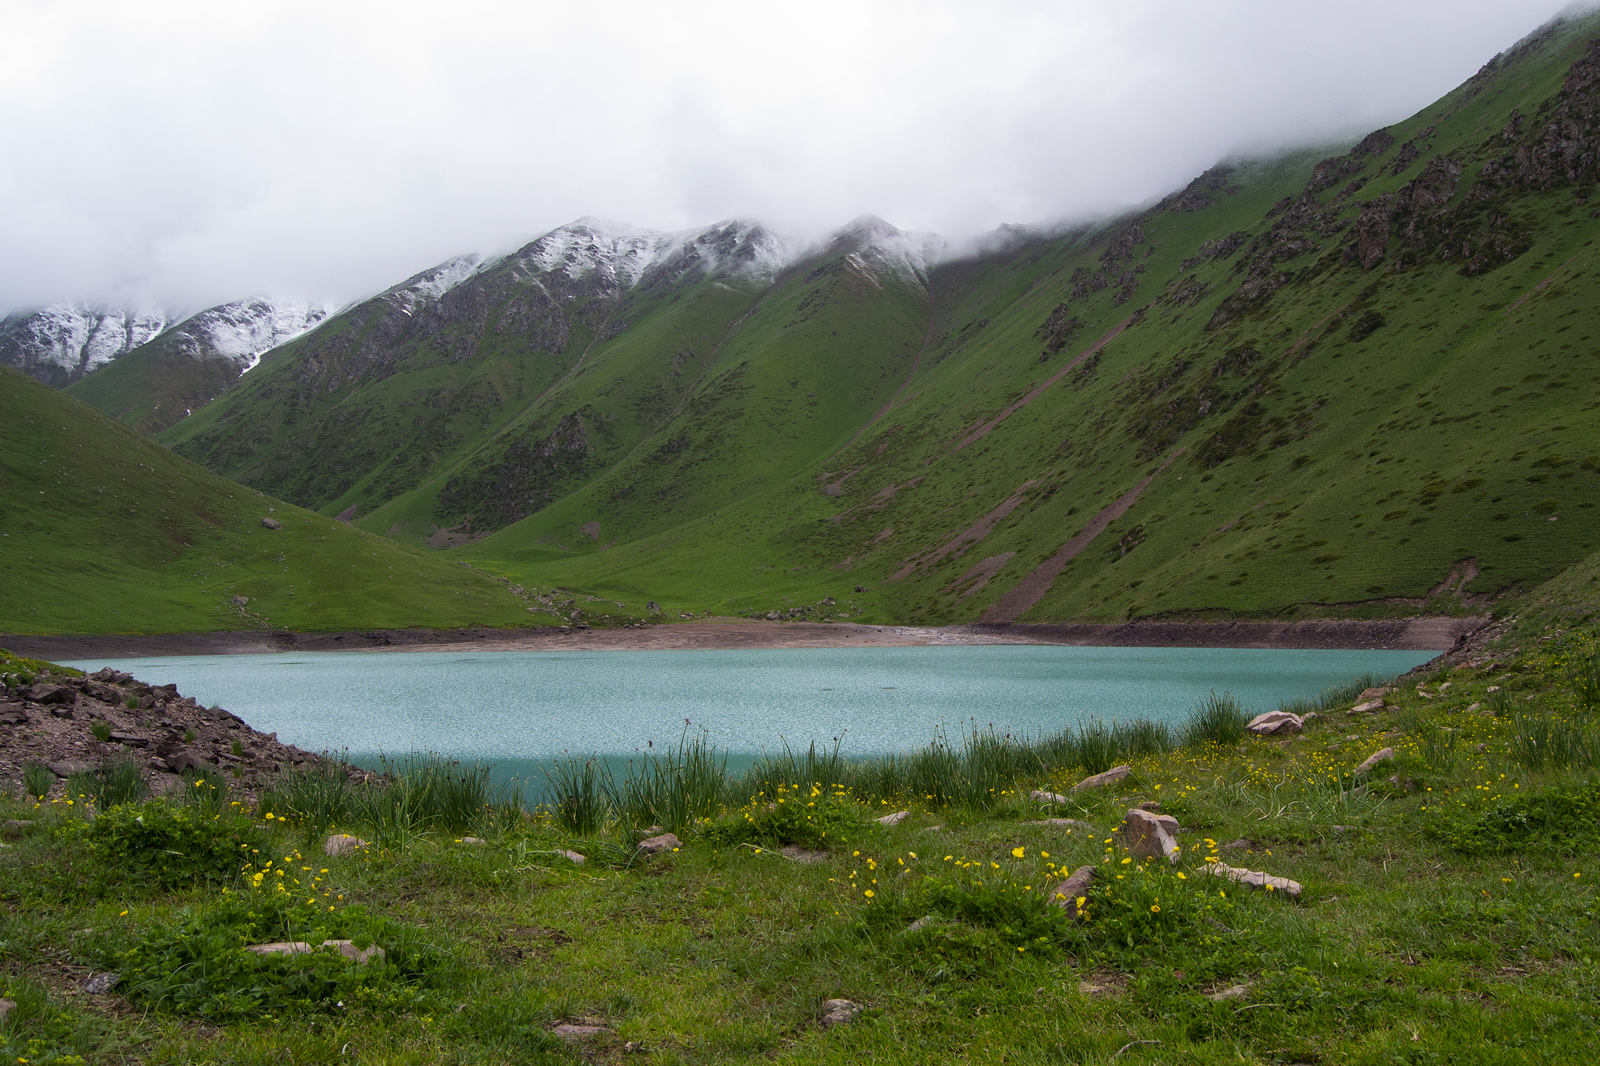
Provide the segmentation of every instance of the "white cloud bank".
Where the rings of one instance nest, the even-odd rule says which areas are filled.
[[[817,233],[866,212],[958,239],[1000,224],[1087,215],[1144,201],[1177,186],[1225,155],[1354,135],[1405,117],[1469,77],[1484,62],[1556,13],[1561,0],[1281,0],[1013,2],[600,3],[216,2],[58,3],[0,0],[0,313],[63,299],[147,300],[189,309],[265,291],[339,300],[371,292],[459,252],[501,250],[584,214],[670,230],[742,215],[794,234]]]

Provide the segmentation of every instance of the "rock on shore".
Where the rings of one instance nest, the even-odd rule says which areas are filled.
[[[251,795],[265,777],[284,769],[321,763],[323,757],[279,742],[274,734],[262,734],[225,709],[206,707],[178,692],[176,685],[152,686],[108,667],[88,676],[60,667],[36,674],[0,673],[0,780],[14,791],[20,788],[25,764],[37,761],[49,767],[60,781],[75,772],[90,770],[109,757],[132,756],[151,772],[153,793],[178,787],[182,776],[206,767],[224,773],[233,788]],[[109,740],[97,739],[96,730]]]

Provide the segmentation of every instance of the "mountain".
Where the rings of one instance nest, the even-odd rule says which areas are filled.
[[[0,321],[0,365],[15,368],[53,386],[62,387],[114,361],[160,334],[168,326],[168,315],[159,309],[97,308],[72,304],[54,304],[37,311],[12,313]]]
[[[584,218],[499,259],[457,259],[343,311],[279,349],[237,387],[158,437],[182,454],[264,492],[537,585],[723,613],[937,622],[1470,612],[1550,576],[1600,546],[1600,422],[1594,414],[1600,160],[1600,17],[1591,13],[1550,23],[1420,113],[1350,144],[1219,164],[1156,205],[1120,218],[1052,230],[1007,227],[965,257],[869,216],[813,246],[788,245],[750,221],[667,235]]]
[[[331,305],[310,303],[300,300],[257,297],[216,306],[195,314],[67,385],[67,393],[143,432],[155,433],[175,423],[233,386],[245,372],[256,366],[264,354],[315,327],[336,309]]]
[[[10,368],[0,370],[0,536],[0,633],[149,633],[212,630],[336,630],[415,626],[528,625],[536,619],[520,596],[485,575],[248,490],[196,466],[105,415]]]

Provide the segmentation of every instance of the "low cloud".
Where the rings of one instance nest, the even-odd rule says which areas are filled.
[[[1091,216],[1145,201],[1179,185],[1222,157],[1350,137],[1411,115],[1556,13],[1559,2],[1509,5],[1497,0],[1362,0],[1314,5],[1265,0],[1028,4],[814,2],[789,6],[737,4],[472,4],[155,3],[8,4],[0,22],[0,311],[67,299],[152,301],[177,311],[262,292],[348,300],[458,253],[506,249],[584,213],[670,230],[743,215],[804,238],[871,211],[904,228],[937,231],[959,242],[999,224]]]

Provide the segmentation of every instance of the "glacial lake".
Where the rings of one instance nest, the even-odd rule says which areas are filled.
[[[497,774],[542,783],[547,761],[564,753],[625,758],[649,746],[674,745],[688,722],[728,755],[730,768],[740,768],[762,752],[839,742],[847,757],[911,750],[932,741],[941,727],[952,737],[972,725],[1032,735],[1091,720],[1141,718],[1180,723],[1194,703],[1211,691],[1230,692],[1250,709],[1272,710],[1282,698],[1307,697],[1367,673],[1392,677],[1434,657],[1426,651],[1110,648],[1031,645],[733,650],[593,651],[354,652],[190,656],[77,661],[70,664],[90,671],[109,664],[153,684],[176,683],[182,694],[229,709],[257,729],[311,751],[345,751],[359,762],[422,751],[495,764]]]

